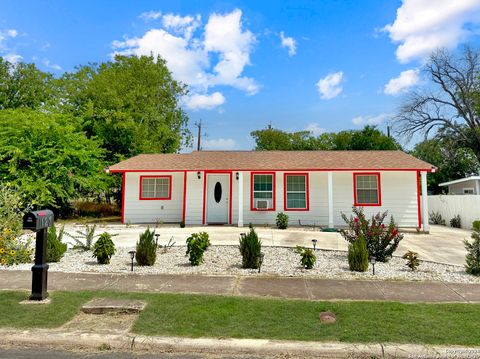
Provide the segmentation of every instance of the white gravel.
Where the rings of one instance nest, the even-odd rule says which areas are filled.
[[[422,261],[417,271],[413,272],[405,265],[406,261],[398,257],[394,257],[387,263],[376,263],[375,268],[375,276],[372,275],[371,264],[368,271],[364,273],[353,272],[349,271],[346,252],[336,251],[316,250],[317,264],[312,270],[304,270],[299,263],[300,257],[292,248],[278,247],[263,247],[262,250],[265,255],[260,275],[281,276],[302,276],[337,279],[354,279],[427,280],[451,282],[480,283],[480,278],[466,274],[463,267]],[[241,269],[241,257],[237,246],[212,246],[204,253],[204,263],[199,266],[191,266],[185,254],[186,246],[175,246],[164,253],[163,249],[158,250],[156,264],[151,267],[143,267],[135,265],[134,272],[144,274],[197,274],[220,275],[259,275],[257,270]],[[109,265],[98,265],[91,252],[85,252],[69,249],[59,263],[51,263],[49,271],[68,272],[85,272],[124,273],[130,271],[130,256],[127,252],[135,248],[118,248]],[[0,266],[4,270],[30,270],[32,264],[22,264],[17,266],[5,267]]]

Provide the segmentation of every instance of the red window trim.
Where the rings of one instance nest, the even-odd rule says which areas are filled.
[[[377,206],[382,206],[381,185],[380,176],[380,172],[354,172],[353,174],[353,178],[354,200],[354,206],[356,207]],[[366,204],[358,203],[357,198],[356,177],[359,175],[373,175],[377,176],[378,190],[378,203],[370,203]]]
[[[284,211],[309,211],[309,173],[295,173],[291,172],[293,173],[284,173]],[[304,208],[288,208],[287,205],[287,177],[290,176],[304,176],[305,178],[306,192],[306,207]]]
[[[172,176],[170,175],[164,175],[160,176],[140,176],[139,196],[139,200],[171,200],[172,194]],[[156,197],[152,198],[148,197],[149,198],[142,197],[142,183],[144,178],[167,178],[169,181],[169,192],[168,197]]]
[[[275,211],[276,209],[276,173],[274,172],[251,172],[250,175],[250,210],[253,211],[265,212],[270,211]],[[253,183],[254,175],[266,175],[272,175],[272,182],[273,186],[272,191],[272,198],[273,204],[272,208],[264,210],[261,210],[254,208],[254,195],[253,190],[254,188]]]

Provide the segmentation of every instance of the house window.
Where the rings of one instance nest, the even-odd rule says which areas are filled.
[[[380,173],[362,173],[360,174],[354,174],[354,206],[380,206],[381,204]]]
[[[252,172],[251,175],[251,210],[264,210],[275,211],[275,173],[270,173]]]
[[[300,174],[284,174],[284,196],[285,200],[284,204],[285,210],[308,210],[309,205],[308,196],[308,174]]]
[[[474,194],[474,189],[472,188],[463,188],[463,194]]]
[[[171,176],[140,176],[140,200],[167,200],[171,199]]]

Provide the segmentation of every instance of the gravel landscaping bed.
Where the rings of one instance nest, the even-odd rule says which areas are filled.
[[[480,278],[466,274],[463,267],[422,261],[418,270],[413,272],[405,266],[406,261],[398,257],[394,257],[387,263],[376,263],[375,268],[375,276],[372,275],[371,264],[368,271],[364,273],[350,272],[348,267],[347,253],[342,251],[334,251],[316,250],[317,264],[312,270],[306,270],[301,267],[299,261],[300,257],[292,248],[276,247],[262,247],[265,256],[260,275],[287,276],[304,276],[337,279],[370,279],[411,280],[429,280],[451,282],[480,283]],[[257,270],[241,269],[241,257],[237,246],[212,246],[204,253],[204,263],[197,267],[191,266],[185,254],[186,246],[175,246],[164,253],[162,248],[157,253],[157,261],[153,267],[142,267],[135,265],[134,272],[142,274],[176,274],[241,275],[259,275]],[[85,252],[69,249],[60,262],[50,264],[50,271],[74,272],[128,273],[130,269],[130,256],[127,252],[135,248],[118,248],[109,265],[99,265],[92,256],[92,252]],[[32,264],[22,264],[9,267],[0,267],[4,270],[30,270]]]

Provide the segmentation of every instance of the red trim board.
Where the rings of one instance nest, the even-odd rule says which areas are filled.
[[[203,197],[202,220],[202,224],[206,225],[206,206],[207,182],[207,178],[208,174],[228,174],[229,176],[229,186],[230,184],[229,194],[230,198],[229,199],[229,219],[228,224],[232,224],[232,201],[233,203],[232,196],[232,172],[230,171],[222,171],[214,170],[212,171],[204,171],[203,174],[204,183],[203,186]]]
[[[266,172],[263,171],[259,172],[251,172],[250,175],[250,210],[253,211],[275,211],[276,209],[276,173],[274,172]],[[265,210],[259,210],[255,208],[253,203],[254,197],[253,191],[254,189],[253,181],[254,175],[265,175],[263,174],[272,175],[272,182],[273,186],[272,191],[272,200],[273,204],[272,208]]]
[[[310,195],[309,190],[309,174],[307,173],[297,173],[291,172],[293,173],[284,173],[284,181],[283,185],[284,191],[284,211],[309,211],[309,199]],[[305,178],[306,192],[306,207],[304,208],[287,208],[287,177],[289,176],[304,176]]]
[[[353,175],[354,200],[354,205],[355,207],[376,206],[382,206],[381,185],[380,176],[380,172],[354,172]],[[357,195],[356,180],[356,176],[358,176],[359,175],[373,175],[377,176],[378,192],[378,203],[370,203],[366,204],[360,203],[357,202]]]
[[[140,176],[139,195],[139,200],[171,200],[172,196],[172,177],[171,175],[153,176],[149,176]],[[151,197],[144,198],[146,197],[142,197],[142,182],[144,178],[167,178],[169,182],[169,192],[168,197],[156,197],[150,198]]]

